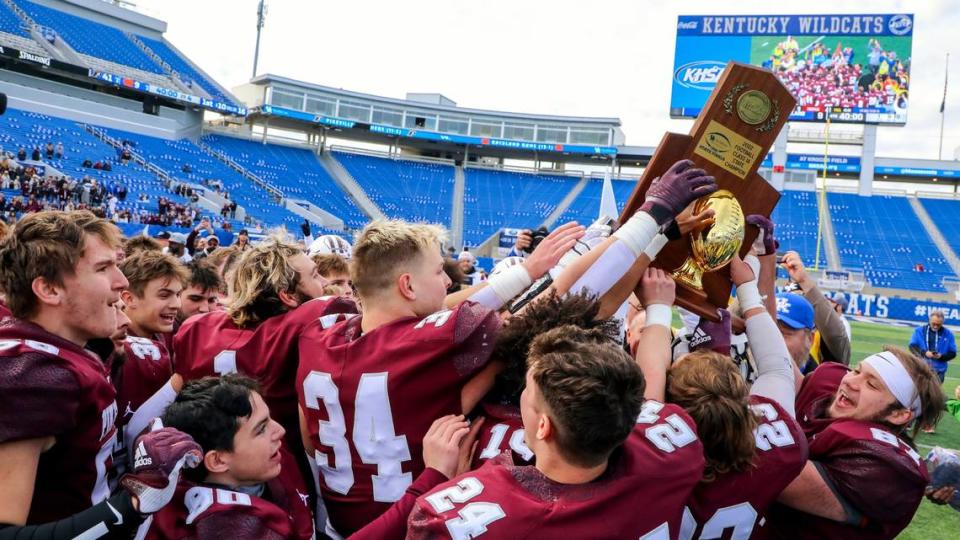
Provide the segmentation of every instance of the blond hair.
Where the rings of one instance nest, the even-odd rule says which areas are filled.
[[[144,250],[135,253],[123,261],[120,268],[130,284],[126,289],[141,299],[147,286],[153,280],[162,278],[179,282],[185,287],[190,277],[189,271],[173,256],[156,251]]]
[[[62,286],[65,277],[74,275],[78,261],[83,257],[88,236],[93,235],[112,248],[119,249],[122,243],[122,236],[118,228],[110,221],[97,217],[89,211],[44,211],[24,216],[0,243],[0,289],[5,293],[7,305],[15,317],[23,319],[34,315],[38,306],[38,301],[32,289],[34,279],[41,278],[52,284]]]
[[[299,283],[299,275],[289,262],[290,258],[302,253],[299,247],[277,238],[271,238],[244,252],[229,276],[229,294],[231,299],[227,311],[228,315],[238,327],[246,327],[255,325],[271,317],[288,310],[279,297],[280,292],[294,293]]]
[[[446,231],[440,226],[421,223],[411,223],[400,220],[378,220],[370,223],[362,230],[355,243],[350,264],[352,281],[360,297],[370,297],[389,287],[411,262],[417,260],[423,252],[433,249],[439,250],[442,243],[446,241]]]

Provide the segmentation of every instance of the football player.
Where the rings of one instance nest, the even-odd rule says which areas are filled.
[[[408,522],[408,538],[470,538],[499,539],[552,538],[677,538],[685,501],[702,475],[704,460],[691,418],[677,406],[643,399],[644,379],[638,366],[623,349],[599,331],[563,325],[537,337],[530,346],[525,386],[520,405],[526,443],[537,457],[535,466],[514,466],[507,453],[474,471],[457,477],[419,498]]]
[[[181,294],[189,277],[187,269],[176,259],[160,252],[144,250],[136,253],[123,261],[120,267],[128,282],[128,286],[121,293],[126,315],[130,321],[124,346],[124,361],[113,381],[117,391],[117,401],[119,409],[118,426],[123,426],[140,406],[167,382],[173,374],[173,364],[165,336],[173,331],[177,313],[181,307]]]
[[[527,355],[532,341],[539,335],[559,326],[572,325],[586,329],[596,328],[614,341],[619,333],[619,324],[615,321],[597,319],[599,304],[587,295],[572,295],[564,298],[552,295],[530,305],[519,315],[509,319],[498,334],[491,357],[504,364],[504,369],[497,375],[493,389],[480,404],[481,413],[485,421],[480,433],[478,451],[474,459],[474,469],[478,468],[485,461],[499,456],[506,451],[512,452],[513,464],[522,465],[531,464],[534,459],[533,453],[525,444],[520,411],[520,396],[524,388],[527,369]]]
[[[289,434],[288,439],[293,450],[300,447],[295,381],[299,334],[307,324],[321,317],[357,312],[353,301],[337,298],[313,299],[320,297],[326,282],[318,273],[315,263],[296,246],[276,239],[271,239],[245,251],[230,276],[231,304],[226,312],[215,311],[187,319],[174,338],[175,370],[188,381],[204,377],[238,372],[253,378],[260,384],[260,394],[269,406],[274,416]]]
[[[116,302],[128,282],[116,264],[121,232],[111,223],[88,212],[40,212],[23,217],[0,246],[0,286],[15,317],[0,325],[0,448],[0,478],[4,478],[0,496],[0,538],[27,537],[40,539],[99,538],[109,534],[129,534],[141,522],[141,515],[155,512],[170,499],[164,488],[175,482],[192,449],[189,445],[164,446],[163,439],[177,441],[176,433],[160,432],[143,437],[145,459],[136,470],[152,478],[149,483],[135,476],[126,476],[125,489],[111,497],[107,481],[117,434],[115,392],[103,360],[84,347],[91,341],[108,338],[118,330]]]
[[[220,277],[215,267],[210,264],[209,259],[194,261],[187,265],[190,275],[186,288],[181,295],[181,307],[177,316],[177,328],[188,318],[194,315],[206,313],[216,310],[219,294],[224,282]]]
[[[740,259],[731,262],[731,276],[737,285],[738,298],[746,319],[748,339],[758,368],[758,376],[753,386],[749,386],[730,357],[704,348],[682,356],[671,365],[671,307],[675,298],[675,283],[662,269],[648,269],[642,281],[642,297],[647,318],[636,356],[647,382],[644,397],[681,406],[693,419],[704,448],[706,463],[704,474],[686,505],[681,539],[719,538],[729,531],[736,539],[767,537],[767,512],[781,492],[800,472],[807,460],[807,442],[793,415],[794,374],[789,352],[761,298],[753,270]],[[729,352],[729,333],[727,339],[721,349]],[[751,255],[749,259],[759,269],[759,262]]]
[[[353,281],[364,307],[363,315],[340,321],[332,317],[322,318],[305,330],[301,338],[297,390],[304,421],[302,428],[305,445],[318,465],[320,485],[331,526],[327,534],[347,536],[363,527],[396,502],[424,467],[420,454],[423,438],[435,417],[470,412],[492,384],[495,372],[487,366],[500,321],[495,311],[550,269],[584,231],[573,223],[558,227],[524,263],[472,289],[446,296],[450,281],[443,269],[441,250],[443,230],[435,226],[394,221],[377,221],[367,226],[356,241],[351,265]],[[443,310],[462,296],[471,300]]]
[[[169,539],[190,538],[219,538],[226,533],[234,538],[265,539],[311,539],[315,533],[307,488],[294,460],[283,443],[284,428],[271,418],[269,409],[259,393],[257,383],[248,377],[231,374],[218,378],[210,377],[188,382],[161,417],[164,425],[186,433],[202,448],[203,456],[199,467],[185,473],[184,481],[179,484],[172,502],[142,524],[139,538]]]
[[[795,375],[803,380],[796,397],[797,419],[810,442],[810,458],[800,475],[781,494],[773,519],[774,529],[785,538],[843,538],[892,539],[909,524],[920,503],[930,479],[926,467],[911,443],[920,426],[935,425],[944,407],[944,398],[938,378],[925,362],[905,350],[886,346],[884,351],[867,357],[853,371],[840,363],[826,362],[804,377]]]

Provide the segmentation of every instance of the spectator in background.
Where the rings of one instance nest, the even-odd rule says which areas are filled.
[[[242,229],[238,232],[236,240],[234,245],[237,246],[240,251],[244,251],[250,248],[251,246],[249,242],[249,234],[246,229]]]
[[[805,374],[822,362],[831,361],[849,365],[851,350],[849,327],[844,318],[836,309],[836,304],[826,297],[814,280],[806,272],[802,260],[797,252],[788,251],[784,256],[781,264],[793,282],[797,283],[804,297],[812,307],[814,312],[813,323],[815,330],[810,348],[809,360],[805,365],[810,369],[804,369],[804,364],[798,364]]]
[[[32,152],[31,157],[32,161],[40,161],[41,159],[41,152],[39,148],[35,147]]]
[[[951,331],[944,326],[944,314],[938,310],[934,310],[929,315],[928,324],[916,328],[909,343],[909,347],[912,352],[920,357],[925,359],[938,376],[943,383],[948,365],[947,363],[955,357],[957,351],[955,339]]]
[[[48,142],[46,145],[45,150],[45,154],[47,159],[51,159],[54,157],[55,149],[55,148],[52,142]]]
[[[22,161],[26,160],[27,156],[27,154],[25,148],[21,147],[18,151],[17,155],[17,159],[21,161]]]
[[[827,296],[828,300],[832,303],[834,309],[840,316],[845,330],[848,337],[852,339],[852,336],[850,324],[843,315],[849,307],[849,301],[844,293],[838,290],[832,297]]]
[[[466,249],[459,254],[457,260],[460,268],[464,275],[464,284],[469,287],[477,284],[484,280],[481,273],[476,267],[476,257]]]
[[[62,159],[64,155],[64,148],[62,142],[58,142],[55,149],[55,155],[57,159]]]

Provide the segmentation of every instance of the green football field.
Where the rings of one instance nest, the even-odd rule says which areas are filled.
[[[927,540],[957,538],[960,530],[960,513],[947,506],[937,506],[924,499],[911,524],[898,538],[916,540]],[[851,322],[853,343],[852,363],[858,362],[867,356],[880,350],[884,344],[889,344],[906,347],[913,329],[872,323]],[[934,434],[920,434],[916,442],[921,456],[925,456],[926,452],[933,446],[940,446],[953,449],[960,449],[960,423],[954,417],[944,414]],[[952,397],[955,387],[960,384],[960,366],[953,362],[948,371],[943,388],[948,397]]]

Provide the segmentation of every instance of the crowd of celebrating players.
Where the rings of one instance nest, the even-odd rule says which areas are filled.
[[[485,281],[459,288],[445,273],[445,232],[438,226],[389,220],[368,223],[351,246],[338,237],[318,237],[305,251],[279,234],[242,249],[214,246],[208,256],[186,264],[149,238],[123,239],[115,225],[86,211],[43,211],[26,215],[0,235],[0,486],[0,539],[189,538],[285,539],[334,538],[646,538],[893,538],[908,525],[925,493],[930,477],[910,438],[918,429],[935,424],[945,403],[938,379],[923,360],[900,348],[877,351],[850,370],[848,348],[820,339],[838,354],[809,363],[814,308],[799,295],[778,296],[774,289],[778,262],[796,274],[799,262],[777,261],[773,222],[759,215],[746,220],[760,232],[748,256],[730,262],[737,302],[716,321],[694,319],[680,335],[671,329],[676,286],[667,273],[649,266],[666,243],[713,219],[710,213],[692,215],[692,202],[717,190],[715,180],[688,161],[680,161],[651,186],[640,209],[617,229],[568,223],[549,233],[527,256],[505,259]],[[927,493],[941,503],[953,494]]]
[[[909,94],[909,61],[898,58],[896,52],[885,50],[877,39],[870,39],[866,51],[860,51],[864,58],[858,60],[857,53],[852,47],[844,47],[840,41],[832,51],[820,41],[801,49],[794,38],[789,37],[775,46],[764,66],[774,71],[797,99],[798,106],[823,109],[830,107],[886,109],[906,107]]]

